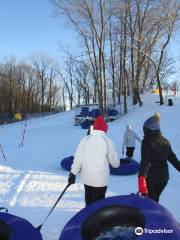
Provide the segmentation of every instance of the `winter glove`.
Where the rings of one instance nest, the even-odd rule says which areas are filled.
[[[146,184],[146,178],[143,176],[139,176],[138,181],[139,193],[144,196],[147,196],[148,192]]]
[[[75,183],[76,177],[73,173],[70,173],[69,176],[68,180],[68,184],[70,184],[70,185]]]

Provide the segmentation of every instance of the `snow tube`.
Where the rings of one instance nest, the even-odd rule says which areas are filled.
[[[3,240],[42,240],[42,236],[39,230],[34,227],[33,226],[31,223],[24,219],[8,213],[0,212],[0,239]]]
[[[121,162],[121,164],[119,168],[114,168],[110,166],[110,174],[113,175],[129,175],[136,174],[139,170],[139,163],[134,160],[132,160],[129,162],[127,161]],[[123,160],[125,159],[120,159]]]
[[[73,162],[74,157],[72,156],[71,156],[64,158],[61,162],[61,167],[66,170],[69,171],[71,170],[71,166]]]
[[[115,109],[110,109],[112,110],[108,110],[108,116],[116,116],[120,113]]]
[[[85,119],[81,124],[81,128],[84,129],[89,129],[91,122],[89,119]]]
[[[148,198],[147,198],[133,194],[130,195],[118,196],[103,199],[91,204],[83,209],[74,216],[65,226],[61,233],[59,240],[95,240],[99,239],[104,240],[134,240],[138,238],[138,240],[180,240],[180,224],[177,222],[169,211],[159,204]],[[122,236],[122,228],[127,229],[127,227],[131,227],[133,231],[130,239],[127,235],[122,238],[119,236]],[[119,235],[114,236],[114,232],[110,230],[119,227],[121,229],[118,234]],[[106,233],[107,231],[110,237],[103,237]]]
[[[89,116],[93,118],[94,119],[96,119],[100,114],[100,110],[98,109],[93,109],[89,112]]]
[[[83,106],[85,107],[81,107],[81,113],[80,113],[83,117],[87,117],[89,114],[89,107],[87,106]]]
[[[134,160],[129,161],[131,162],[124,163],[126,162],[122,163],[121,164],[119,168],[112,168],[110,165],[110,174],[113,175],[127,175],[136,174],[139,170],[139,163]],[[74,157],[72,156],[64,158],[61,162],[61,167],[66,170],[69,171],[71,170],[71,166],[73,162]]]

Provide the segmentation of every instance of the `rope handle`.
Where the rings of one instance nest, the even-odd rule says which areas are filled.
[[[0,207],[0,211],[3,210],[5,210],[6,214],[8,211],[8,209],[3,207]]]

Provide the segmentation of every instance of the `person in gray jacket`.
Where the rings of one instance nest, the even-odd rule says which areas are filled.
[[[133,155],[135,147],[135,141],[138,140],[141,144],[141,140],[137,134],[131,129],[131,125],[127,125],[126,130],[124,134],[123,141],[122,154],[124,154],[124,149],[126,145],[126,154],[127,158],[129,161],[132,160]]]

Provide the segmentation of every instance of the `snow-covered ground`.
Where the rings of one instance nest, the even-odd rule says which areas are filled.
[[[86,135],[86,131],[77,126],[74,126],[74,111],[65,112],[41,118],[28,120],[24,143],[23,147],[19,148],[22,138],[22,130],[24,126],[24,122],[11,124],[0,127],[0,143],[2,144],[7,160],[6,164],[0,151],[0,206],[7,207],[10,213],[27,219],[35,226],[40,225],[46,216],[67,183],[68,172],[60,168],[60,162],[62,158],[73,155],[76,148],[81,138]],[[120,157],[121,157],[122,140],[126,125],[131,124],[133,129],[143,138],[142,124],[145,120],[157,111],[162,115],[161,125],[162,133],[170,140],[172,147],[178,157],[180,158],[180,97],[174,97],[174,107],[165,105],[161,106],[157,103],[158,95],[152,94],[148,94],[144,96],[144,104],[142,108],[137,107],[127,115],[109,124],[109,129],[108,134],[115,143]],[[62,228],[75,213],[84,207],[84,190],[79,177],[77,182],[69,188],[41,230],[44,240],[58,240]],[[180,181],[180,177],[178,172],[170,165],[170,180],[160,199],[160,203],[166,207],[175,217],[180,222],[180,207],[179,209],[180,193],[179,189]],[[107,196],[129,194],[133,192],[137,192],[137,175],[131,176],[111,176],[110,182],[108,188]],[[140,162],[140,146],[137,142],[135,153],[135,159]]]

